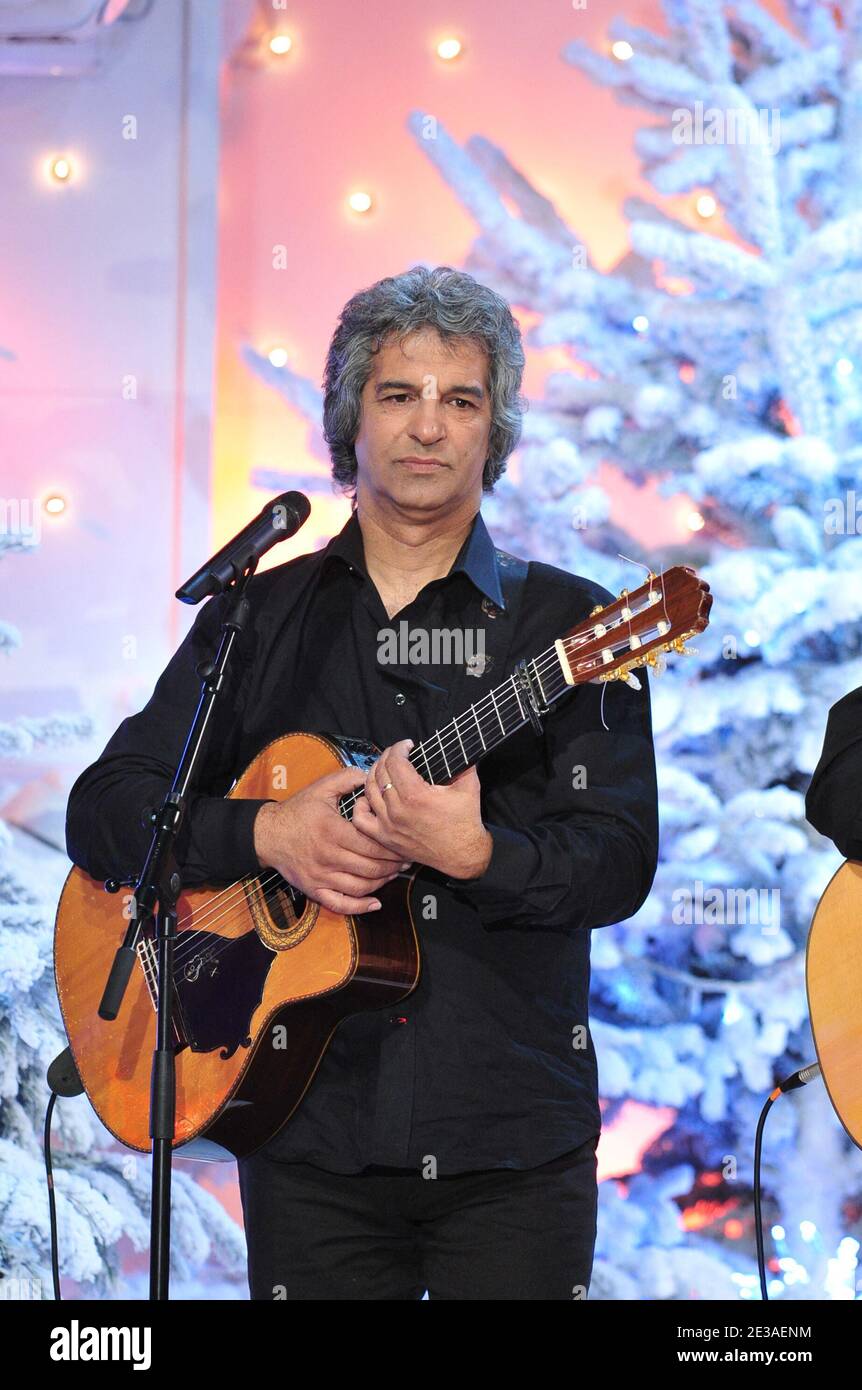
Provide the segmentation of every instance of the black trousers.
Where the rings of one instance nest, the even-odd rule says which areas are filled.
[[[359,1174],[337,1175],[304,1163],[280,1162],[261,1151],[238,1163],[248,1254],[249,1289],[253,1300],[423,1299],[478,1300],[569,1300],[586,1298],[592,1271],[597,1211],[597,1134],[577,1149],[529,1171],[496,1169],[426,1179],[414,1170],[368,1169]]]

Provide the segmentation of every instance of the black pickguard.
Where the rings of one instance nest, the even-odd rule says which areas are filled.
[[[180,934],[177,943],[180,960],[175,970],[177,999],[181,1030],[191,1051],[206,1052],[221,1048],[221,1058],[226,1061],[240,1047],[247,1047],[252,1043],[249,1030],[251,1017],[261,1000],[267,975],[276,953],[262,943],[254,929],[227,944],[219,935],[202,931]],[[191,955],[188,946],[183,953],[183,935],[195,935],[198,949]]]

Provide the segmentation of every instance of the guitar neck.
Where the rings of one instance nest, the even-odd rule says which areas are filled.
[[[409,760],[419,774],[431,785],[445,784],[503,742],[530,721],[526,699],[519,681],[514,673],[508,679],[497,686],[459,715],[411,750]],[[549,705],[571,687],[565,679],[559,657],[554,646],[525,664],[537,695],[545,705]]]
[[[515,673],[410,751],[408,758],[415,770],[432,786],[447,783],[529,722],[526,697]],[[556,647],[552,646],[539,656],[526,662],[527,671],[537,695],[545,706],[549,706],[572,686],[566,679]],[[344,817],[350,820],[355,802],[365,792],[361,787],[339,799],[339,809]]]
[[[707,585],[687,566],[675,566],[658,576],[650,572],[648,580],[632,593],[624,589],[618,599],[592,609],[591,613],[538,657],[519,663],[511,676],[411,750],[408,760],[425,781],[433,785],[446,784],[527,724],[541,727],[537,716],[568,690],[585,680],[626,680],[639,689],[633,668],[650,666],[660,670],[659,659],[668,651],[686,652],[685,640],[707,626],[712,598]],[[340,801],[341,812],[348,816],[358,796],[364,794],[361,788]]]

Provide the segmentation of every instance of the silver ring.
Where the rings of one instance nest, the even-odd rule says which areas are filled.
[[[390,781],[385,784],[381,789],[381,792],[384,793],[388,790],[392,788],[394,784]]]

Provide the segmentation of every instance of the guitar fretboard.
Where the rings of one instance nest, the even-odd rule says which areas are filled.
[[[415,769],[430,785],[445,784],[529,722],[527,699],[514,672],[507,680],[498,685],[463,712],[412,749],[407,757]],[[540,656],[527,662],[527,669],[537,696],[544,705],[550,705],[571,687],[566,681],[556,649],[552,646]],[[343,812],[348,813],[360,791],[345,797],[342,802]]]
[[[432,785],[446,783],[529,722],[526,699],[514,674],[410,751],[409,760],[424,779]],[[565,681],[558,656],[553,648],[526,664],[537,693],[546,705],[571,688]]]
[[[536,658],[520,663],[509,677],[411,750],[408,756],[412,766],[430,785],[446,784],[529,722],[540,731],[539,715],[567,691],[585,681],[619,679],[640,688],[633,667],[652,666],[660,669],[657,659],[670,649],[683,650],[686,639],[707,626],[711,595],[694,571],[679,565],[656,577],[651,571],[648,580],[631,594],[624,589],[617,600],[591,610],[589,617]],[[359,788],[339,801],[342,813],[348,817],[363,788]]]

